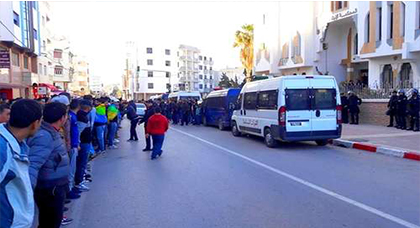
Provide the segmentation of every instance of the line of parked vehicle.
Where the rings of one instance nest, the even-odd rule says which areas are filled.
[[[318,145],[323,146],[327,144],[328,140],[341,137],[341,114],[342,110],[338,86],[334,76],[297,76],[293,75],[246,83],[242,89],[228,89],[211,92],[202,102],[202,121],[204,125],[211,125],[218,126],[220,130],[231,128],[232,134],[237,137],[244,134],[254,135],[264,137],[265,143],[268,147],[276,147],[279,141],[315,141]]]

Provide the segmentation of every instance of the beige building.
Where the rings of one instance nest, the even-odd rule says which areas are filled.
[[[88,94],[90,94],[89,83],[89,77],[90,79],[89,70],[89,64],[85,57],[75,56],[73,59],[73,63],[74,73],[72,79],[73,79],[71,83],[69,84],[69,88],[72,93],[76,95],[82,96]]]

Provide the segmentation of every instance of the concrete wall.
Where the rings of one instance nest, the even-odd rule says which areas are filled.
[[[388,100],[369,100],[365,99],[360,107],[361,113],[360,111],[359,120],[360,124],[367,124],[380,125],[387,126],[389,123],[389,116],[386,115],[386,111],[388,110],[387,105]]]

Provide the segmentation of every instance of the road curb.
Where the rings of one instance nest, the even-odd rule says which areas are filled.
[[[381,146],[370,144],[355,142],[347,140],[339,139],[335,139],[330,141],[330,144],[337,146],[362,150],[373,153],[377,153],[395,157],[403,158],[418,161],[420,161],[420,155],[419,153],[403,150],[397,149]]]

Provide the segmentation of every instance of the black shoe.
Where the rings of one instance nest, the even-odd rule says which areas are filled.
[[[416,132],[419,132],[420,130],[418,129],[416,129],[412,131]]]
[[[146,148],[141,151],[145,151],[143,152],[153,151],[151,149]]]
[[[133,141],[138,141],[138,139],[134,139]]]
[[[72,200],[65,200],[65,204],[69,204],[71,201]]]
[[[69,199],[77,199],[81,197],[81,195],[73,191],[71,191],[68,193],[67,194],[66,198]]]
[[[413,131],[415,129],[411,128],[409,128],[405,130],[409,131]]]
[[[128,139],[127,142],[133,141],[133,139]]]
[[[389,125],[386,127],[393,127],[393,125]]]

